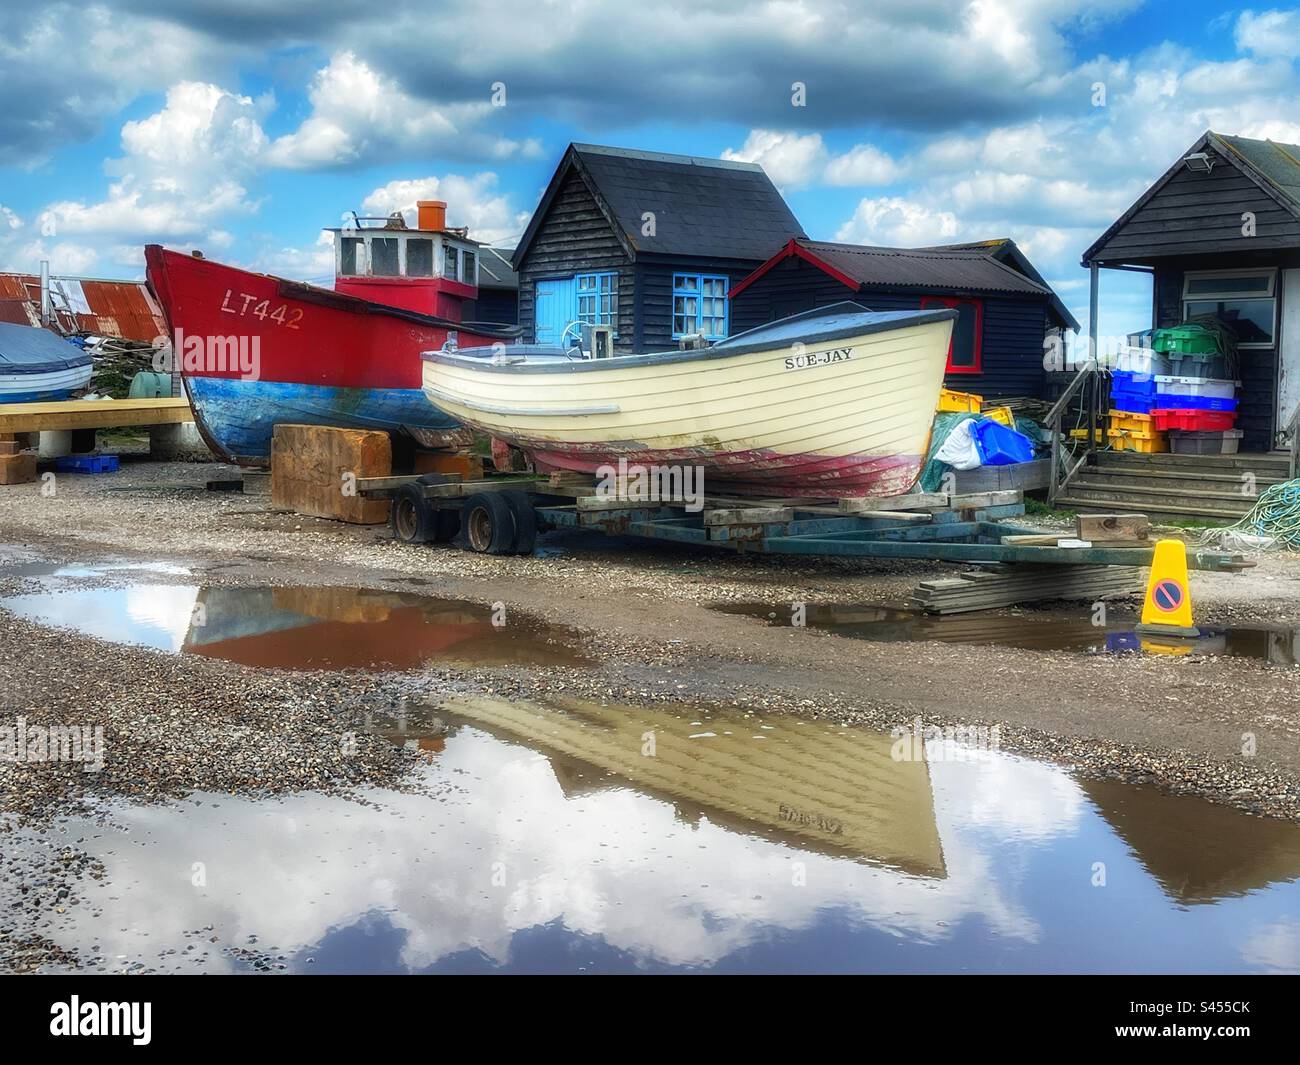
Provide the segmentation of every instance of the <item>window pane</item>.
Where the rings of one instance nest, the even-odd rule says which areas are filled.
[[[456,247],[449,245],[444,245],[444,253],[443,278],[451,280],[457,280],[459,275],[457,270],[458,258],[458,251]]]
[[[354,276],[364,272],[364,262],[363,239],[356,237],[343,237],[341,244],[341,260],[340,271],[342,275]]]
[[[407,275],[414,277],[429,277],[433,275],[433,241],[429,239],[408,239],[406,248],[407,270]]]
[[[1204,294],[1229,294],[1268,295],[1270,278],[1266,275],[1227,275],[1214,277],[1188,277],[1186,285],[1186,294],[1190,296]]]
[[[956,308],[959,313],[958,319],[953,323],[952,348],[949,366],[957,368],[972,368],[976,365],[975,350],[976,307],[969,303],[959,303]]]
[[[674,288],[683,291],[696,291],[699,286],[699,277],[692,275],[675,275],[674,280]]]
[[[578,290],[582,291],[593,290],[596,286],[596,275],[579,275],[577,279]]]
[[[370,241],[371,261],[371,272],[373,276],[398,276],[399,272],[398,247],[398,238],[386,238],[372,237]]]
[[[463,252],[462,259],[462,271],[461,278],[467,284],[472,285],[476,283],[476,257],[474,253],[468,250]]]
[[[1186,302],[1186,317],[1191,318],[1203,314],[1212,314],[1234,331],[1240,343],[1273,343],[1275,301],[1271,299],[1253,299],[1255,300],[1191,301]]]

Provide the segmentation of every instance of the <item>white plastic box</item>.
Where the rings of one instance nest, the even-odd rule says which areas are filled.
[[[1230,380],[1225,380],[1187,376],[1177,376],[1157,375],[1155,378],[1157,394],[1176,394],[1210,398],[1232,399],[1234,395],[1237,382]]]

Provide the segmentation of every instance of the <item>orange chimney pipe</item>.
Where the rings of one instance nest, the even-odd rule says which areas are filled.
[[[417,229],[424,230],[441,231],[446,229],[446,202],[438,200],[417,202]]]

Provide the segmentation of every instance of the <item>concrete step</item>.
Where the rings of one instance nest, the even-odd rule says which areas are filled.
[[[1075,492],[1072,487],[1066,493],[1057,497],[1055,506],[1083,513],[1142,513],[1156,521],[1201,521],[1227,525],[1238,521],[1245,512],[1213,506],[1199,505],[1186,506],[1171,504],[1166,501],[1144,500],[1132,497],[1116,498],[1084,489]]]
[[[1263,474],[1285,480],[1289,474],[1289,457],[1281,454],[1252,454],[1193,456],[1169,454],[1145,454],[1134,452],[1099,451],[1094,454],[1094,464],[1098,466],[1179,471],[1199,470],[1208,473],[1229,473],[1235,470],[1250,470],[1258,475]]]
[[[1223,492],[1241,495],[1244,489],[1249,488],[1257,495],[1270,486],[1282,482],[1279,478],[1252,470],[1243,469],[1230,472],[1208,472],[1198,469],[1165,469],[1156,467],[1096,466],[1081,470],[1072,484],[1085,477],[1096,483],[1103,480],[1117,486],[1146,487],[1173,490]]]

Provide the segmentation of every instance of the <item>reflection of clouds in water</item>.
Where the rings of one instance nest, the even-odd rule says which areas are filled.
[[[5,599],[2,606],[18,614],[50,626],[70,628],[103,639],[140,645],[173,652],[179,651],[183,644],[198,593],[197,586],[152,585],[123,588],[103,588],[17,596]]]
[[[1300,973],[1300,922],[1290,918],[1284,918],[1275,922],[1257,927],[1250,934],[1242,945],[1241,956],[1248,965],[1266,972],[1291,974]]]
[[[125,614],[138,626],[146,626],[158,631],[159,638],[169,640],[165,648],[176,653],[183,646],[198,596],[198,588],[189,586],[148,585],[126,589]]]
[[[841,909],[851,921],[908,939],[940,943],[971,915],[1002,936],[1033,942],[1039,930],[1019,899],[1006,898],[1005,878],[994,875],[993,844],[961,830],[943,832],[947,878],[926,879],[728,831],[709,822],[685,823],[669,804],[621,785],[566,797],[547,758],[464,728],[427,772],[441,797],[380,793],[381,811],[318,795],[291,796],[279,801],[209,800],[176,808],[129,808],[115,813],[141,847],[95,830],[111,843],[103,920],[80,914],[82,942],[99,935],[106,955],[153,959],[160,949],[185,945],[181,932],[213,924],[225,943],[241,945],[250,934],[286,953],[317,943],[332,928],[351,926],[362,914],[384,909],[393,925],[408,932],[401,959],[410,968],[423,968],[452,952],[475,949],[504,962],[515,931],[559,920],[571,931],[596,935],[638,958],[680,965],[710,964],[778,929],[807,929],[829,908]],[[989,765],[941,766],[940,825],[969,823],[971,809],[991,824],[992,794],[1034,810],[1060,807],[1059,771],[1027,764],[988,783]],[[190,887],[190,868],[196,860],[207,864],[207,887]],[[804,863],[806,885],[792,884],[794,862]],[[505,865],[505,885],[493,886],[494,862]],[[1035,833],[1046,831],[1043,816],[1029,819]]]
[[[1083,790],[1060,768],[1000,753],[985,761],[966,762],[938,761],[929,764],[937,804],[941,794],[947,799],[941,804],[950,814],[953,824],[987,829],[1000,835],[1027,841],[1040,842],[1077,831],[1087,805]]]

